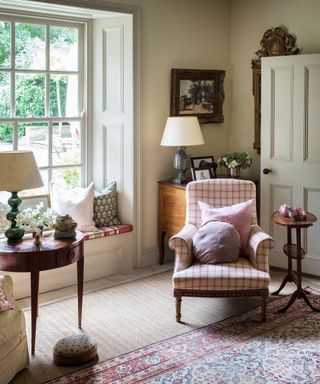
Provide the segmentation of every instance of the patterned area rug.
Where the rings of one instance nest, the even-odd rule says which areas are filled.
[[[127,383],[187,384],[194,383],[205,384],[216,383],[271,384],[320,383],[320,314],[313,312],[305,304],[303,300],[297,300],[285,315],[276,312],[288,302],[288,296],[268,303],[268,320],[264,323],[260,321],[260,307],[232,318],[142,348],[137,350],[108,360],[48,382],[52,384],[63,384],[70,383],[85,384]],[[310,299],[314,305],[320,308],[320,292],[314,289],[307,288]]]

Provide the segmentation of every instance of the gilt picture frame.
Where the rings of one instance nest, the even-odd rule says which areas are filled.
[[[171,74],[171,101],[170,112],[171,116],[197,116],[200,123],[222,123],[224,119],[222,106],[225,98],[223,83],[225,76],[225,70],[211,70],[189,69],[172,69]]]

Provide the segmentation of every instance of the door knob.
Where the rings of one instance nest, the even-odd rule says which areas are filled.
[[[263,170],[263,174],[267,175],[268,174],[272,172],[272,170],[267,168],[264,168]]]

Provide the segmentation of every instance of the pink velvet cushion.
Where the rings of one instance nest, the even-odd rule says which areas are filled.
[[[231,262],[236,261],[239,255],[241,243],[240,242],[240,235],[233,225],[220,221],[209,221],[209,222],[200,227],[200,228],[193,238],[193,254],[202,264],[213,264]]]
[[[13,307],[9,301],[8,301],[4,295],[2,287],[2,284],[0,284],[0,312],[2,312],[13,308]]]
[[[238,231],[240,235],[241,245],[243,250],[245,249],[247,244],[248,238],[250,231],[252,212],[252,208],[254,204],[254,200],[252,199],[247,201],[237,204],[220,208],[216,208],[209,205],[203,202],[199,201],[199,205],[201,210],[202,216],[202,225],[203,225],[212,220],[217,221],[222,221],[227,222],[233,225]]]

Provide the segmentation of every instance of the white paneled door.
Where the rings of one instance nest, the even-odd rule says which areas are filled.
[[[283,246],[286,242],[286,229],[271,223],[270,219],[273,212],[277,210],[282,203],[286,203],[306,209],[318,217],[318,222],[303,233],[303,246],[307,254],[303,262],[303,271],[315,275],[320,275],[320,54],[303,55],[266,58],[262,58],[261,100],[261,226],[276,238],[276,246],[270,256],[270,265],[281,267],[287,267],[287,258],[283,251]]]

